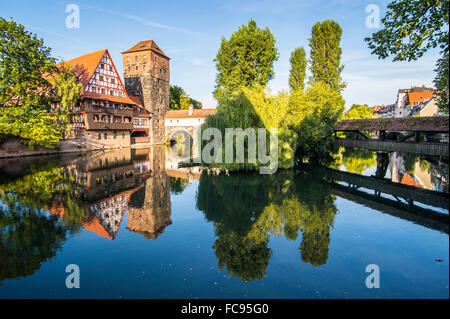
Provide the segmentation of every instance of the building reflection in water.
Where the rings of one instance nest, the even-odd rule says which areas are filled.
[[[164,231],[165,227],[171,223],[170,189],[169,178],[165,170],[165,153],[164,148],[140,149],[128,149],[94,152],[73,161],[64,168],[74,177],[81,198],[90,214],[82,221],[81,226],[85,229],[105,238],[112,240],[116,238],[125,213],[128,209],[127,229],[142,234],[147,238],[155,238]],[[53,214],[62,215],[61,210],[52,209]]]
[[[404,154],[396,152],[386,153],[388,152],[375,152],[363,149],[342,149],[339,152],[342,157],[342,162],[347,172],[358,174],[367,174],[364,172],[369,172],[377,177],[390,179],[393,182],[435,191],[444,192],[448,192],[448,172],[449,174],[448,160],[437,157],[427,156],[422,156],[414,154]]]
[[[448,164],[436,157],[430,157],[420,156],[413,154],[403,154],[396,152],[389,153],[389,160],[391,172],[391,181],[420,188],[442,192],[448,192]]]
[[[165,167],[165,149],[156,147],[150,155],[150,162],[153,169],[145,184],[132,194],[128,207],[128,220],[127,229],[144,235],[147,238],[155,239],[164,231],[166,227],[172,223],[171,218],[170,189],[169,177],[166,172]]]

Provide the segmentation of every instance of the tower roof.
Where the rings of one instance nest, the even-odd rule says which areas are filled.
[[[129,49],[123,52],[122,53],[122,54],[150,50],[155,52],[169,59],[170,59],[159,47],[153,40],[144,40],[146,41],[141,41]]]

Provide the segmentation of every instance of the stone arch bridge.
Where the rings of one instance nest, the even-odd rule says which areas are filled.
[[[216,109],[190,109],[188,110],[171,110],[166,113],[165,122],[165,141],[168,142],[175,139],[178,134],[184,134],[185,136],[189,136],[193,153],[193,157],[198,157],[199,154],[195,154],[198,152],[198,136],[201,125],[203,124],[207,116],[215,114]]]

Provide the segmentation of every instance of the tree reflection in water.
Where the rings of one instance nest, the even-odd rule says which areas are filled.
[[[211,176],[203,174],[200,181],[198,193],[197,207],[204,212],[206,218],[214,223],[217,239],[213,247],[222,270],[225,266],[229,273],[245,281],[260,279],[265,275],[269,260],[272,255],[271,249],[267,248],[270,236],[276,236],[285,237],[289,240],[297,240],[299,231],[303,232],[300,248],[302,261],[318,266],[326,263],[328,257],[329,235],[337,210],[334,204],[335,197],[330,193],[328,184],[323,182],[323,176],[318,173],[319,167],[306,167],[299,172],[285,171],[272,175],[261,175],[237,174],[230,176]]]
[[[347,148],[342,154],[342,161],[345,166],[347,171],[351,173],[362,174],[364,170],[365,170],[377,164],[377,156],[375,152],[365,149]]]
[[[47,165],[40,168],[31,167],[28,173],[20,179],[4,184],[0,184],[0,239],[0,281],[13,278],[30,275],[39,269],[42,263],[51,260],[66,239],[67,232],[78,232],[82,220],[87,217],[88,213],[86,209],[81,203],[73,186],[73,177],[67,170],[55,165]],[[72,213],[60,215],[58,211],[69,211]],[[53,213],[48,214],[47,210]],[[52,203],[50,208],[48,203]]]

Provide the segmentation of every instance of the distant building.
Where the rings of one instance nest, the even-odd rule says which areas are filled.
[[[195,109],[191,108],[188,110],[171,110],[167,112],[165,119],[165,123],[166,127],[192,127],[201,126],[205,120],[208,115],[212,115],[216,113],[216,109]]]
[[[380,117],[384,118],[393,117],[394,111],[394,104],[390,104],[392,105],[387,105],[375,106],[374,109],[374,114]]]
[[[433,98],[426,101],[412,107],[411,109],[410,116],[416,116],[420,117],[427,116],[437,116],[439,113],[439,109],[436,100]]]
[[[394,106],[394,117],[401,118],[410,116],[411,110],[414,106],[418,106],[420,104],[433,98],[434,89],[423,86],[421,87],[412,86],[410,89],[399,89],[397,96],[397,100]]]

